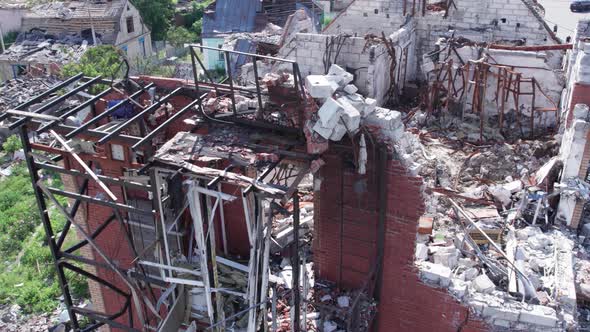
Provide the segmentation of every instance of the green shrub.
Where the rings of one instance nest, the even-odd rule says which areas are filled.
[[[3,150],[6,152],[11,154],[22,149],[22,143],[19,137],[15,135],[10,135],[7,139],[2,145]]]

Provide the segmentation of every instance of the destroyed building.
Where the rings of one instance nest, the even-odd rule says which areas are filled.
[[[106,44],[113,45],[121,50],[130,59],[143,58],[152,54],[152,48],[150,30],[144,22],[139,12],[129,0],[100,1],[87,1],[50,2],[33,6],[22,15],[20,28],[22,32],[15,43],[4,54],[0,55],[0,81],[14,78],[24,71],[50,75],[57,73],[63,64],[78,61],[88,47],[94,45]]]
[[[590,266],[587,253],[590,149],[589,136],[588,21],[580,22],[573,44],[561,44],[545,25],[533,4],[525,1],[450,2],[354,1],[320,34],[305,32],[296,24],[284,32],[277,57],[191,44],[193,81],[144,76],[113,81],[76,76],[1,112],[0,120],[20,132],[33,185],[73,328],[86,316],[91,323],[83,329],[182,331],[210,330],[255,331],[571,331],[589,326]],[[196,74],[207,70],[194,52],[200,46],[218,54],[219,58],[244,57],[241,73],[226,69],[224,84]],[[65,270],[88,277],[93,309],[76,307],[69,294]],[[52,229],[47,208],[52,203],[69,220],[64,229]],[[98,83],[110,85],[104,92],[71,102],[72,97]],[[65,188],[53,188],[43,175],[49,172],[60,172]],[[67,232],[77,232],[81,242],[69,248],[62,248]],[[310,23],[300,12],[292,15],[289,21]],[[57,196],[70,198],[68,206],[60,205]]]

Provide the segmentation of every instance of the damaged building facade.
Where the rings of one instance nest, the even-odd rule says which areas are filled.
[[[214,330],[243,331],[568,331],[587,326],[586,298],[590,298],[590,266],[585,247],[590,149],[588,141],[588,38],[580,32],[571,44],[561,44],[547,27],[534,4],[524,1],[450,1],[442,3],[356,0],[351,3],[320,35],[293,26],[284,32],[277,58],[192,44],[193,81],[144,76],[111,81],[77,75],[1,113],[0,119],[20,132],[35,193],[73,327],[77,330],[181,331]],[[205,68],[193,50],[204,47],[226,61],[241,55],[248,74],[234,77],[231,69],[224,84],[197,77]],[[77,307],[70,297],[65,270],[88,277],[93,309]],[[52,229],[47,206],[53,205],[69,220],[64,229]],[[53,188],[44,176],[48,172],[61,173],[65,188]],[[81,97],[79,93],[98,83],[109,86],[100,94]],[[76,232],[81,242],[69,248],[62,247],[67,232]],[[419,106],[401,109],[412,90]],[[297,12],[289,21],[310,23]],[[60,205],[57,196],[70,198],[68,206]],[[87,317],[91,325],[80,327],[82,317]],[[587,22],[581,22],[578,31],[586,31]]]

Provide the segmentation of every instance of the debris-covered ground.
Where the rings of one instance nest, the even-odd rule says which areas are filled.
[[[415,123],[415,127],[408,129],[414,136],[412,159],[419,165],[418,174],[424,177],[425,187],[426,213],[421,219],[417,236],[416,263],[420,270],[422,279],[433,286],[447,288],[450,294],[470,307],[472,311],[497,329],[528,331],[569,330],[577,325],[576,294],[574,283],[575,264],[588,267],[579,260],[587,258],[586,250],[575,233],[554,222],[559,190],[554,184],[558,179],[560,164],[555,157],[559,151],[559,142],[552,137],[535,140],[518,140],[512,143],[491,141],[478,144],[468,142],[469,133],[458,130],[436,130],[431,127],[423,127]]]

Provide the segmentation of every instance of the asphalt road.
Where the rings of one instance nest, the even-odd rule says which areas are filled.
[[[573,37],[578,20],[583,18],[590,19],[590,13],[572,13],[569,8],[571,1],[569,0],[537,0],[545,9],[545,18],[550,27],[557,25],[558,27],[557,34],[564,42],[567,36]]]

